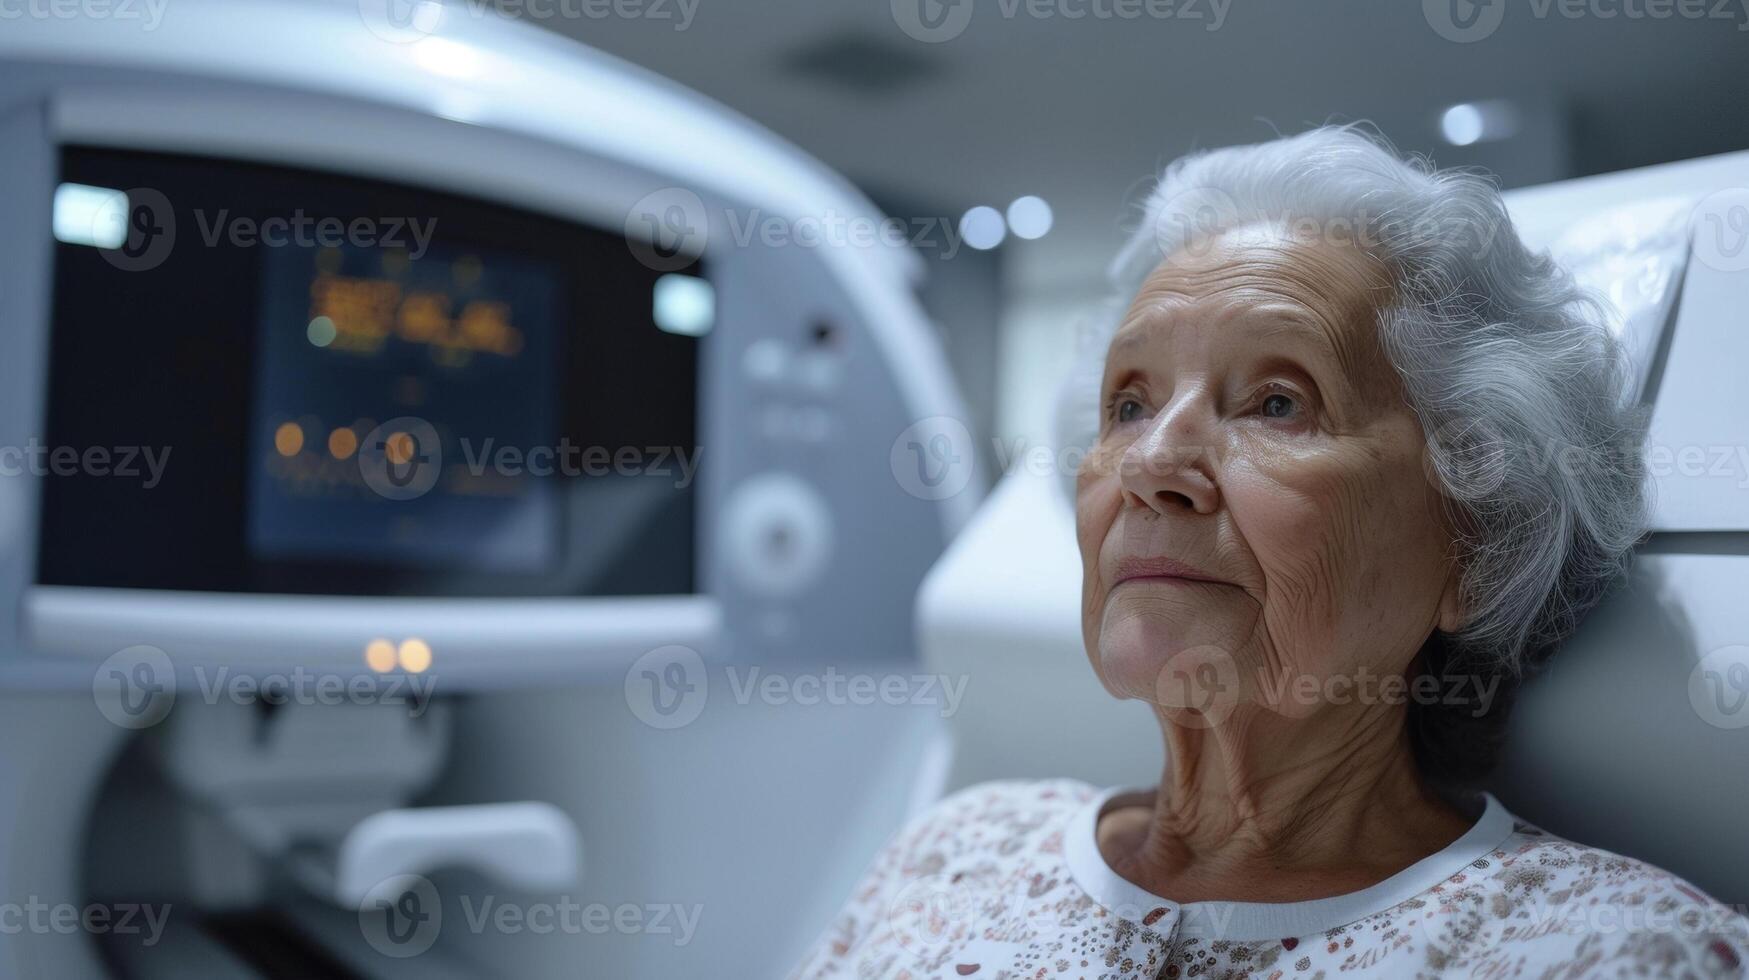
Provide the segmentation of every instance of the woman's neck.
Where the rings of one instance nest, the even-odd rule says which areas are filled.
[[[1418,775],[1403,729],[1403,712],[1377,705],[1289,720],[1266,709],[1243,707],[1214,728],[1191,727],[1161,712],[1168,753],[1164,777],[1152,805],[1110,812],[1099,826],[1099,849],[1117,873],[1155,894],[1181,902],[1216,900],[1283,902],[1329,897],[1373,885],[1449,844],[1469,828],[1468,820],[1429,790]]]

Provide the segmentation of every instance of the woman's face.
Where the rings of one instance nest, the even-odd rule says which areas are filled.
[[[1208,247],[1168,257],[1143,283],[1112,341],[1102,383],[1100,433],[1079,475],[1077,521],[1084,570],[1083,637],[1097,674],[1113,695],[1155,702],[1190,723],[1216,724],[1242,702],[1301,718],[1341,695],[1352,702],[1388,674],[1400,676],[1433,628],[1456,629],[1459,611],[1450,536],[1424,462],[1425,439],[1376,338],[1376,315],[1389,290],[1381,267],[1353,246],[1298,239],[1255,225],[1217,238]]]

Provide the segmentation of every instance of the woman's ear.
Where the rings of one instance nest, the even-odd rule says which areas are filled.
[[[1457,563],[1453,561],[1438,605],[1437,629],[1447,634],[1454,634],[1460,630],[1464,624],[1464,606],[1461,569]]]

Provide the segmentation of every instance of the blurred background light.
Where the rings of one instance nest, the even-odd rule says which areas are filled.
[[[1009,205],[1006,216],[1009,228],[1021,239],[1034,240],[1041,238],[1051,230],[1054,217],[1049,204],[1038,196],[1028,195],[1017,199]]]
[[[55,238],[64,243],[110,249],[120,248],[125,242],[127,235],[126,218],[128,211],[128,198],[124,191],[73,183],[61,183],[56,190],[53,204],[52,227]]]
[[[1447,108],[1441,116],[1441,133],[1446,142],[1459,147],[1508,139],[1518,133],[1518,116],[1512,104],[1504,100],[1493,100],[1481,102],[1464,102]]]
[[[661,275],[655,283],[653,319],[659,329],[672,334],[697,337],[709,332],[715,320],[715,297],[713,285],[704,278],[676,273]]]
[[[981,205],[968,209],[959,221],[959,230],[965,244],[975,249],[984,250],[994,249],[1001,243],[1006,234],[1005,222],[1001,213],[992,207]]]

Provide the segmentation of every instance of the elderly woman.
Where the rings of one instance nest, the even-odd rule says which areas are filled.
[[[898,977],[1743,976],[1749,921],[1659,868],[1559,838],[1517,819],[1475,784],[1490,768],[1513,690],[1614,583],[1644,525],[1643,413],[1628,402],[1625,354],[1561,269],[1523,247],[1489,181],[1408,162],[1356,129],[1325,128],[1264,144],[1196,154],[1170,166],[1151,196],[1145,221],[1114,265],[1127,301],[1071,395],[1091,407],[1076,492],[1086,654],[1110,694],[1150,704],[1166,741],[1167,766],[1157,789],[1099,789],[1070,780],[981,784],[949,796],[893,838],[795,976]]]

